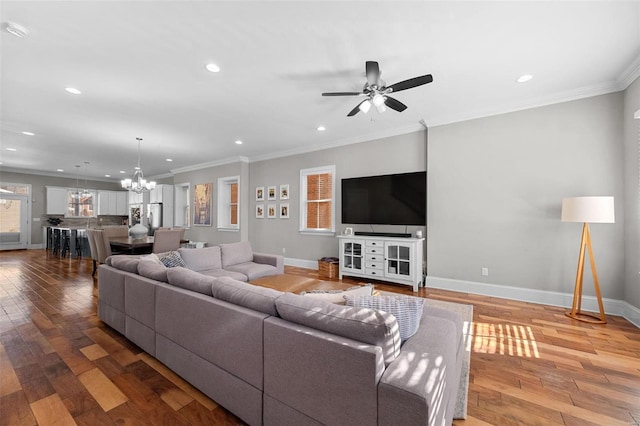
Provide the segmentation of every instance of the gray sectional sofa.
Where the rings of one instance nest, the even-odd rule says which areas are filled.
[[[227,409],[251,425],[449,425],[452,421],[464,353],[461,317],[453,312],[425,306],[418,331],[401,345],[396,317],[385,312],[333,304],[325,301],[256,286],[205,268],[204,256],[217,252],[206,248],[180,252],[188,267],[165,268],[144,257],[113,256],[106,264],[99,267],[99,317],[105,322]],[[221,247],[221,269],[225,270],[224,247]]]

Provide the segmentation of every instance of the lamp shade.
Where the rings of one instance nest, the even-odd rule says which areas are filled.
[[[562,202],[562,209],[561,220],[564,222],[603,223],[615,223],[614,204],[614,196],[588,196],[586,197],[578,197],[564,198]]]

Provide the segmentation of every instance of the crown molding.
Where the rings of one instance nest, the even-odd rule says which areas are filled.
[[[262,155],[251,157],[249,162],[256,162],[302,154],[324,150],[363,142],[367,142],[415,132],[424,130],[424,127],[419,123],[415,124],[391,129],[382,132],[370,133],[354,137],[341,139],[324,144],[314,145]]]
[[[32,175],[46,176],[60,178],[74,179],[85,180],[85,177],[61,172],[53,172],[37,170],[15,168],[9,167],[1,167],[0,172],[25,174]],[[120,181],[113,178],[90,177],[88,175],[86,179],[88,181],[95,181],[113,183],[117,183]]]
[[[621,91],[618,81],[612,81],[601,84],[574,89],[548,96],[534,97],[526,99],[516,103],[505,103],[490,109],[472,111],[462,115],[447,115],[431,117],[429,126],[438,126],[505,114],[546,106],[592,97],[598,96]]]
[[[624,90],[638,78],[640,77],[640,55],[635,60],[631,62],[627,68],[622,72],[618,80],[618,83],[620,87],[620,90]]]
[[[174,175],[179,173],[183,173],[193,171],[229,164],[238,163],[249,163],[250,161],[248,157],[244,156],[237,156],[230,158],[192,165],[193,166],[186,166],[181,168],[171,169],[170,172]]]

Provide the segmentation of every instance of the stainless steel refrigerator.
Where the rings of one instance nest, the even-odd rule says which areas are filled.
[[[147,220],[149,232],[149,235],[154,235],[155,231],[162,226],[163,221],[162,216],[162,204],[160,203],[147,204]]]

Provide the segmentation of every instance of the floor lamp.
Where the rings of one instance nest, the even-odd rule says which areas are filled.
[[[582,222],[583,226],[573,300],[572,311],[565,313],[569,318],[591,323],[606,323],[606,318],[604,310],[591,242],[589,223],[615,223],[614,208],[614,196],[591,196],[589,197],[582,197],[564,198],[562,202],[562,208],[561,221],[566,222]],[[596,295],[599,307],[599,316],[581,311],[585,254],[586,249],[588,251]]]

